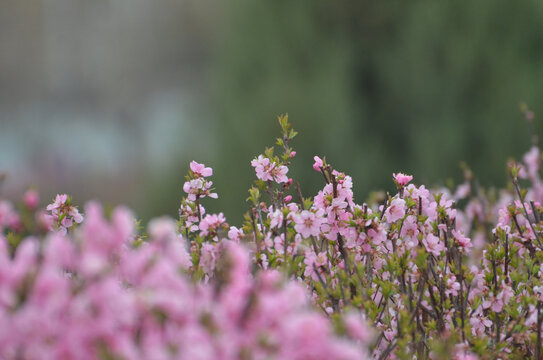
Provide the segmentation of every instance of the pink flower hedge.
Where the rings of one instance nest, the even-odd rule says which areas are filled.
[[[306,291],[300,282],[285,282],[279,272],[271,270],[252,275],[249,253],[240,245],[228,240],[220,241],[215,248],[216,272],[211,282],[193,282],[188,272],[193,266],[184,238],[178,234],[175,221],[167,218],[154,219],[148,226],[149,239],[143,240],[136,233],[133,215],[123,207],[115,209],[110,220],[106,220],[98,203],[89,203],[85,210],[86,220],[68,235],[61,231],[52,231],[43,238],[28,237],[21,241],[14,252],[4,236],[0,240],[0,359],[270,359],[364,359],[363,348],[352,340],[338,338],[326,316],[311,309]],[[364,334],[367,329],[362,326],[358,331]]]

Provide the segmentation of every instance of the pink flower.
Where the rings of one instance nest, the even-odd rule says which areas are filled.
[[[59,234],[65,234],[67,231],[67,229],[72,227],[74,223],[79,223],[83,222],[84,218],[79,212],[77,208],[71,204],[71,202],[66,194],[59,195],[56,196],[56,197],[54,202],[46,207],[47,210],[50,211],[54,221],[57,222],[58,230]]]
[[[393,173],[393,179],[394,181],[397,185],[402,187],[408,184],[413,178],[414,177],[410,175],[406,175],[402,173]]]
[[[470,194],[471,190],[471,187],[469,182],[466,182],[458,186],[454,195],[454,198],[458,200],[466,197]]]
[[[211,275],[215,267],[216,261],[215,246],[209,243],[204,243],[201,250],[200,265],[202,269],[206,274]]]
[[[76,223],[80,223],[82,222],[84,218],[83,215],[80,214],[77,208],[73,207],[69,210],[69,214]]]
[[[317,156],[314,156],[314,161],[313,167],[315,170],[320,172],[322,167],[324,166],[321,158]]]
[[[490,328],[492,325],[492,321],[480,315],[478,316],[474,316],[470,319],[470,323],[472,330],[472,334],[475,336],[481,336],[485,334],[486,328]]]
[[[228,232],[228,238],[232,241],[239,244],[244,235],[243,231],[234,226],[232,226]]]
[[[277,166],[273,168],[272,173],[273,179],[278,183],[285,183],[289,182],[289,178],[285,175],[288,173],[288,167],[287,167],[283,165],[281,166]]]
[[[478,360],[478,357],[475,355],[471,353],[467,352],[460,352],[455,355],[454,360]]]
[[[168,217],[162,217],[160,218],[156,218],[150,221],[148,225],[148,231],[150,238],[154,240],[154,241],[163,242],[173,241],[177,239],[176,228],[176,224],[174,220]]]
[[[196,201],[196,197],[203,198],[207,196],[213,198],[218,198],[218,194],[210,192],[213,182],[207,180],[202,177],[199,178],[193,179],[184,183],[183,190],[188,194],[187,199],[190,201]]]
[[[351,312],[344,316],[344,321],[347,332],[351,337],[362,342],[363,344],[367,344],[371,341],[372,333],[370,329],[362,317],[358,314]]]
[[[222,212],[218,214],[214,214],[206,215],[199,224],[199,228],[201,231],[200,236],[206,236],[217,231],[217,230],[226,220]]]
[[[426,250],[431,253],[435,256],[439,256],[441,252],[444,248],[444,244],[442,243],[438,237],[430,233],[425,237],[422,241],[425,246]]]
[[[460,231],[452,230],[452,234],[454,237],[457,243],[460,247],[462,251],[466,252],[467,251],[473,246],[470,239],[464,236]]]
[[[525,154],[523,159],[528,169],[528,176],[532,179],[536,178],[539,170],[540,156],[539,148],[535,146],[534,145],[529,152]]]
[[[328,262],[328,258],[326,253],[322,252],[321,252],[316,256],[315,261],[315,265],[318,267],[325,266]]]
[[[283,213],[281,209],[278,209],[274,210],[271,206],[268,215],[269,220],[270,218],[270,228],[278,228],[282,226],[283,222]]]
[[[35,210],[38,206],[40,201],[40,197],[38,192],[35,190],[31,189],[27,191],[26,191],[24,195],[23,196],[23,202],[27,208],[31,210]]]
[[[258,158],[254,159],[251,161],[251,165],[255,168],[256,176],[260,179],[264,181],[273,180],[273,176],[272,178],[270,171],[269,173],[270,164],[270,160],[262,155],[259,155]]]
[[[10,227],[19,221],[19,216],[13,207],[13,206],[9,201],[0,200],[0,233],[2,233],[3,227]]]
[[[57,194],[57,195],[53,203],[48,205],[47,204],[46,210],[51,211],[55,214],[55,213],[58,214],[58,211],[54,211],[60,208],[61,206],[65,204],[68,198],[69,197],[65,194]]]
[[[208,167],[204,167],[206,166],[204,164],[200,164],[194,161],[193,160],[190,164],[190,168],[191,170],[196,176],[201,177],[207,177],[212,176],[213,172],[212,168]]]
[[[382,244],[386,239],[387,234],[385,230],[381,227],[379,227],[377,231],[372,228],[368,230],[368,235],[372,243],[377,246],[378,245]]]
[[[399,198],[395,198],[397,199],[392,200],[390,205],[385,212],[387,223],[392,223],[404,217],[406,209],[405,208],[405,200]]]
[[[293,219],[296,224],[294,229],[299,233],[305,238],[312,236],[317,236],[320,232],[320,226],[324,221],[322,217],[322,210],[317,211],[317,213],[311,212],[313,211],[304,210],[298,215],[293,215]]]
[[[417,222],[417,218],[413,215],[409,215],[405,220],[402,226],[400,235],[406,242],[408,248],[410,249],[414,247],[419,244],[417,237],[419,233]]]
[[[266,181],[274,181],[278,183],[287,183],[290,181],[286,175],[288,172],[288,168],[283,165],[278,166],[275,162],[271,162],[269,158],[264,157],[263,155],[259,155],[258,158],[252,160],[251,164],[255,169],[256,174],[257,178]]]

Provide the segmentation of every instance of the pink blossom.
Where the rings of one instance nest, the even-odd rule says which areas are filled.
[[[313,166],[314,170],[318,171],[320,172],[322,167],[324,166],[323,164],[323,160],[319,157],[318,156],[314,156],[314,162]]]
[[[206,215],[202,220],[199,225],[200,233],[201,236],[207,236],[212,233],[215,233],[222,224],[226,222],[226,220],[222,212],[218,214],[214,214]]]
[[[271,167],[270,160],[262,155],[259,155],[258,158],[251,160],[251,164],[255,169],[257,177],[258,178],[264,181],[273,180],[273,178],[270,173],[269,168]]]
[[[435,256],[439,256],[444,248],[444,244],[442,243],[438,237],[430,233],[426,235],[426,236],[422,241],[427,251],[431,253]]]
[[[191,171],[198,177],[207,177],[212,176],[213,172],[212,168],[208,167],[204,167],[206,166],[204,164],[200,164],[194,161],[191,161],[190,166]]]
[[[63,206],[66,202],[68,198],[69,197],[65,194],[58,194],[52,204],[47,205],[46,210],[54,212],[52,213],[54,214],[58,214],[58,209]]]
[[[317,236],[320,232],[320,227],[323,222],[322,214],[322,210],[320,210],[315,213],[307,210],[303,210],[299,215],[293,215],[293,219],[296,223],[295,230],[299,233],[305,238],[312,236]]]
[[[471,187],[469,182],[465,182],[457,187],[454,197],[457,200],[462,199],[466,197],[470,194],[471,190]]]
[[[148,229],[149,236],[155,241],[167,242],[168,241],[173,241],[177,238],[175,221],[172,219],[167,217],[163,217],[154,219],[149,222]]]
[[[272,170],[272,174],[274,179],[277,183],[285,183],[289,182],[289,178],[285,175],[288,173],[288,167],[287,167],[283,165],[281,166],[277,166]]]
[[[200,265],[205,273],[211,276],[215,268],[216,261],[215,246],[206,242],[202,246],[200,260]]]
[[[270,228],[272,229],[281,227],[283,223],[283,213],[281,209],[273,209],[271,206],[268,215],[269,220],[270,218]]]
[[[202,176],[185,182],[183,188],[184,192],[188,193],[187,199],[192,202],[196,201],[197,197],[199,198],[203,198],[207,196],[213,198],[218,198],[217,194],[211,192],[211,188],[214,182],[206,180]]]
[[[469,320],[471,327],[473,336],[481,336],[485,334],[486,328],[490,328],[492,325],[492,321],[482,316],[474,316]]]
[[[377,246],[378,245],[382,244],[386,239],[386,233],[383,228],[379,228],[378,231],[377,231],[373,229],[374,228],[368,230],[368,235],[371,240],[372,243]]]
[[[197,205],[189,202],[182,205],[180,209],[180,216],[185,222],[185,226],[190,232],[194,232],[200,229],[197,224],[199,221],[199,217],[203,217],[206,212],[205,208],[200,204]],[[199,213],[198,209],[199,207]]]
[[[478,360],[478,357],[475,355],[471,353],[467,353],[463,352],[459,354],[457,354],[455,355],[454,360]]]
[[[286,183],[290,181],[286,175],[288,172],[288,168],[283,165],[278,165],[262,155],[259,155],[258,158],[252,160],[251,164],[255,169],[256,174],[258,178],[264,181],[274,181],[278,183]]]
[[[414,177],[410,175],[406,175],[402,173],[393,173],[393,179],[394,181],[397,185],[402,187],[408,184],[413,178]]]
[[[23,201],[26,207],[31,210],[35,210],[38,206],[40,201],[40,197],[38,192],[34,189],[30,189],[25,192],[23,196]]]
[[[469,249],[473,246],[470,239],[464,236],[460,231],[452,230],[452,234],[454,237],[457,243],[464,252],[469,251]]]
[[[13,206],[10,202],[2,200],[0,200],[0,233],[1,233],[4,227],[10,227],[13,223],[17,221],[19,217]]]
[[[406,217],[405,221],[403,223],[400,234],[406,242],[408,248],[412,248],[419,243],[417,237],[419,233],[416,216],[411,215]]]
[[[47,205],[46,209],[51,212],[54,221],[57,222],[58,229],[56,230],[61,234],[65,234],[69,228],[70,228],[76,223],[81,223],[84,218],[79,212],[77,208],[71,204],[69,197],[65,194],[58,194],[52,204]]]
[[[528,174],[526,175],[532,179],[537,177],[537,174],[539,170],[540,159],[540,155],[539,148],[535,146],[534,145],[529,152],[525,154],[523,159],[525,164],[526,164],[528,170]]]
[[[395,199],[391,201],[390,206],[386,209],[385,213],[386,219],[388,223],[392,223],[404,217],[406,209],[405,208],[405,200],[404,200],[400,198],[395,198]]]
[[[319,267],[324,266],[328,264],[328,258],[325,252],[319,252],[315,259],[315,265]]]
[[[365,344],[368,344],[371,340],[372,336],[372,332],[366,323],[366,321],[360,315],[353,312],[350,312],[344,316],[344,320],[345,326],[349,335],[355,339],[360,341]]]
[[[228,232],[228,238],[232,241],[239,244],[244,235],[243,231],[234,226],[231,226],[229,231]]]

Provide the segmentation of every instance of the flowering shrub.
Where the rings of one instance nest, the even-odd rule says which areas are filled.
[[[189,274],[193,266],[185,241],[177,232],[176,223],[169,218],[158,218],[148,225],[149,240],[136,235],[135,222],[130,212],[122,208],[114,210],[109,221],[105,219],[99,204],[89,203],[85,210],[86,219],[80,227],[67,236],[64,228],[53,229],[44,238],[28,237],[19,243],[16,250],[2,236],[0,245],[0,358],[5,359],[251,359],[283,358],[296,359],[350,359],[363,358],[362,348],[354,342],[332,336],[333,328],[324,315],[311,311],[303,285],[293,282],[284,283],[279,272],[270,270],[251,276],[249,255],[242,246],[230,241],[221,242],[212,250],[216,273],[212,281],[205,283],[191,281]],[[366,329],[355,323],[352,328],[365,336]]]
[[[207,214],[201,200],[216,197],[211,179],[213,169],[191,161],[177,222],[167,218],[153,219],[143,233],[129,211],[119,207],[106,217],[97,203],[88,203],[82,215],[66,195],[59,195],[44,211],[38,209],[39,196],[33,189],[25,194],[19,212],[7,200],[0,203],[0,358],[13,359],[57,358],[76,359],[365,359],[441,359],[542,358],[541,345],[543,274],[543,183],[539,175],[541,155],[535,145],[518,164],[510,163],[511,187],[498,191],[480,188],[468,168],[464,168],[465,182],[454,189],[431,190],[415,184],[412,176],[400,173],[391,176],[397,190],[367,203],[356,203],[353,196],[353,180],[317,155],[312,168],[324,179],[323,188],[314,197],[304,197],[300,186],[286,175],[296,153],[289,144],[296,135],[286,117],[279,117],[282,134],[277,140],[278,154],[273,146],[251,161],[257,178],[249,193],[250,208],[241,227],[230,226],[223,214]]]

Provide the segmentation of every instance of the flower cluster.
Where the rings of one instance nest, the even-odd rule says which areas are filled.
[[[356,203],[353,198],[352,178],[335,169],[322,158],[315,156],[313,168],[322,174],[325,182],[323,189],[313,198],[303,198],[300,188],[292,189],[288,183],[278,187],[272,182],[256,182],[250,193],[251,210],[240,237],[253,244],[255,264],[262,268],[281,268],[292,278],[303,280],[311,292],[314,304],[327,314],[344,314],[354,310],[361,313],[380,335],[370,346],[372,358],[418,357],[473,359],[477,357],[506,358],[541,357],[541,336],[543,289],[541,282],[543,255],[542,217],[543,189],[539,175],[540,157],[538,148],[534,146],[524,158],[522,164],[513,166],[513,192],[503,190],[497,198],[476,185],[471,171],[465,169],[466,181],[454,189],[443,188],[434,190],[412,184],[413,177],[402,173],[392,174],[398,192],[394,195],[385,194],[379,203]],[[519,179],[527,179],[527,189],[521,190]],[[293,195],[300,201],[291,202]],[[284,243],[290,247],[284,252]]]
[[[76,223],[81,223],[83,220],[83,215],[81,215],[76,207],[72,205],[71,200],[66,194],[58,194],[52,204],[47,205],[46,210],[51,212],[51,216],[54,223],[56,224],[58,232],[62,234],[66,234],[67,230],[72,227]],[[28,202],[28,198],[24,199]]]
[[[274,181],[278,183],[283,183],[288,182],[288,178],[286,175],[288,171],[287,167],[283,165],[277,165],[276,162],[272,162],[269,158],[259,155],[258,158],[252,160],[251,164],[255,169],[257,178],[258,178],[264,181]]]
[[[200,198],[208,196],[212,198],[216,198],[219,196],[217,194],[212,192],[212,188],[213,182],[206,179],[208,177],[212,175],[212,169],[196,162],[192,161],[190,165],[191,172],[187,178],[187,181],[184,183],[183,190],[188,194],[187,199],[190,201],[195,201]]]
[[[325,181],[316,195],[305,197],[299,184],[285,175],[296,153],[289,144],[296,135],[286,117],[279,117],[282,135],[276,142],[281,151],[269,148],[251,162],[258,178],[249,190],[249,210],[240,226],[230,226],[222,213],[207,213],[201,199],[217,197],[212,188],[212,169],[191,161],[177,222],[166,217],[150,221],[145,234],[137,231],[132,213],[118,207],[107,220],[96,202],[86,205],[84,220],[67,196],[60,194],[45,214],[37,207],[38,193],[26,193],[20,212],[9,202],[0,199],[0,321],[0,358],[245,359],[494,359],[543,358],[543,184],[540,177],[540,151],[535,145],[518,164],[510,163],[511,187],[498,192],[480,187],[469,169],[464,167],[465,181],[456,187],[431,189],[417,184],[412,175],[392,174],[396,192],[374,195],[371,202],[355,202],[352,178],[315,155],[313,167]]]
[[[100,206],[91,202],[85,209],[86,219],[71,235],[54,231],[43,238],[29,237],[22,240],[12,256],[6,238],[0,236],[0,347],[0,359],[169,359],[173,358],[190,359],[331,359],[344,360],[365,358],[364,348],[355,341],[367,343],[369,329],[360,322],[349,325],[362,339],[335,336],[332,325],[325,316],[312,310],[303,286],[295,282],[284,282],[280,272],[269,270],[252,276],[249,255],[243,247],[230,240],[222,240],[213,281],[207,284],[191,282],[191,272],[194,268],[185,239],[178,233],[174,220],[159,217],[149,223],[147,240],[142,241],[135,228],[136,223],[131,213],[122,207],[114,210],[109,221],[105,219]],[[62,196],[58,204],[66,204]]]

